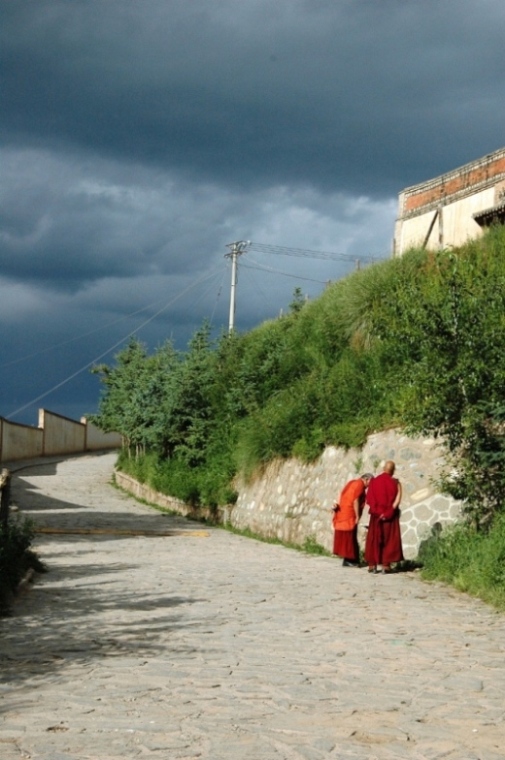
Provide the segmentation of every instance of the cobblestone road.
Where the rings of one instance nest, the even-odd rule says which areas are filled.
[[[335,558],[310,556],[278,546],[264,544],[155,512],[110,486],[115,455],[106,454],[23,468],[16,475],[12,497],[40,526],[97,529],[97,535],[40,535],[35,550],[50,569],[17,600],[12,617],[1,620],[0,753],[2,760],[25,758],[49,760],[123,760],[131,758],[159,758],[163,760],[348,760],[502,760],[505,756],[505,618],[483,604],[441,586],[424,584],[415,573],[371,577],[365,570],[343,568]],[[167,535],[112,535],[111,529],[153,531]]]

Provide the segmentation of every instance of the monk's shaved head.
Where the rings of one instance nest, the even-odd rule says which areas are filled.
[[[390,475],[393,475],[395,471],[395,462],[391,460],[387,460],[384,465],[384,466],[383,470]]]

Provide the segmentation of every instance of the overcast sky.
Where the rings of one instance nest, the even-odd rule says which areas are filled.
[[[505,146],[505,4],[501,0],[0,0],[1,127],[0,292],[0,416],[36,425],[39,406],[75,418],[96,410],[100,383],[88,370],[95,361],[110,362],[133,333],[152,351],[170,337],[180,349],[206,317],[217,334],[228,327],[231,272],[227,244],[237,240],[334,254],[333,258],[288,255],[251,249],[239,259],[235,326],[242,332],[286,309],[296,286],[313,299],[329,281],[351,272],[357,259],[389,257],[399,191]]]

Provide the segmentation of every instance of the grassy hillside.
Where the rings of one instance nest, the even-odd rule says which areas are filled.
[[[304,303],[297,293],[288,314],[241,335],[224,336],[212,343],[208,325],[202,325],[183,354],[168,343],[151,356],[135,339],[117,357],[114,367],[98,367],[105,387],[98,414],[94,420],[102,429],[120,431],[127,442],[121,465],[158,489],[191,502],[214,505],[234,501],[232,481],[237,471],[249,477],[272,458],[296,456],[308,461],[317,457],[326,445],[359,446],[369,433],[397,424],[413,432],[443,435],[457,468],[444,487],[466,501],[468,515],[480,526],[490,522],[505,502],[504,430],[505,416],[505,356],[503,339],[505,323],[505,230],[499,228],[461,248],[437,253],[412,250],[401,258],[378,263],[331,285],[316,301]]]

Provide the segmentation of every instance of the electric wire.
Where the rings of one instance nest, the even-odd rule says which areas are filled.
[[[253,282],[255,288],[255,292],[257,292],[261,294],[265,303],[269,309],[271,305],[271,299],[268,298],[265,292],[260,284],[254,274],[249,273],[249,280]],[[256,267],[246,266],[246,268],[253,272]],[[259,308],[258,311],[259,313]]]
[[[211,327],[213,323],[213,318],[217,304],[222,288],[224,276],[224,272],[223,271],[221,278],[220,284],[218,290],[218,292],[212,313],[212,315],[209,320]],[[198,300],[200,302],[209,294],[210,294],[214,287],[214,283],[211,283],[203,292]],[[218,271],[214,270],[214,275],[216,275]]]
[[[84,338],[107,329],[149,309],[159,303],[162,299],[157,300],[141,308],[120,317],[112,321],[86,332],[23,356],[0,364],[0,368],[6,368],[80,340]],[[249,250],[253,250],[259,253],[277,253],[282,255],[304,257],[312,257],[335,260],[346,260],[353,261],[365,259],[373,261],[378,257],[356,257],[346,254],[329,253],[307,249],[301,249],[257,243],[251,243]],[[320,281],[293,275],[264,267],[258,264],[257,268],[297,279],[318,282]],[[216,300],[216,303],[220,296],[222,288],[222,280]],[[212,320],[214,315],[216,306],[214,307]]]
[[[204,276],[189,286],[136,328],[82,367],[48,390],[12,412],[6,419],[10,418],[54,392],[96,363],[156,318],[180,298],[196,286],[216,276],[216,269],[209,274]],[[310,250],[277,245],[266,244],[249,242],[244,252],[252,250],[258,253],[274,254],[304,258],[318,258],[328,260],[336,260],[353,262],[362,261],[374,262],[381,257],[369,256],[353,256],[349,254]],[[74,342],[119,323],[145,311],[160,301],[158,300],[149,305],[128,314],[100,327],[25,356],[0,365],[0,367],[8,367],[60,347]],[[249,257],[252,265],[241,262],[242,267],[267,272],[300,280],[326,285],[328,282],[280,271],[260,264]],[[222,279],[212,315],[213,319],[218,300],[222,291]]]
[[[9,419],[46,397],[66,384],[83,372],[91,367],[130,337],[131,337],[161,314],[165,310],[193,288],[202,283],[215,276],[216,272],[214,269],[210,274],[205,275],[182,291],[153,315],[110,347],[60,382],[51,388],[9,414],[4,419]]]
[[[32,358],[80,340],[101,331],[113,326],[148,310],[165,299],[157,299],[157,300],[141,308],[120,317],[108,323],[102,325],[89,331],[44,348],[38,350],[34,352],[2,364],[0,364],[0,368],[6,368]]]
[[[222,277],[221,280],[216,297],[211,315],[210,320],[211,327],[213,325],[215,313],[217,308],[218,303],[220,299],[223,286],[225,272],[223,271]]]
[[[307,249],[294,248],[285,246],[257,243],[252,241],[247,245],[247,250],[253,250],[257,252],[307,258],[317,258],[329,260],[365,261],[374,262],[383,257],[376,256],[364,255],[357,256],[350,254],[338,253],[332,252],[318,251]]]
[[[253,261],[254,267],[242,261],[241,263],[241,267],[245,268],[262,270],[270,273],[277,274],[288,277],[300,280],[322,284],[326,285],[328,282],[328,280],[324,281],[312,278],[305,277],[284,272],[260,264],[249,257],[249,261]]]

